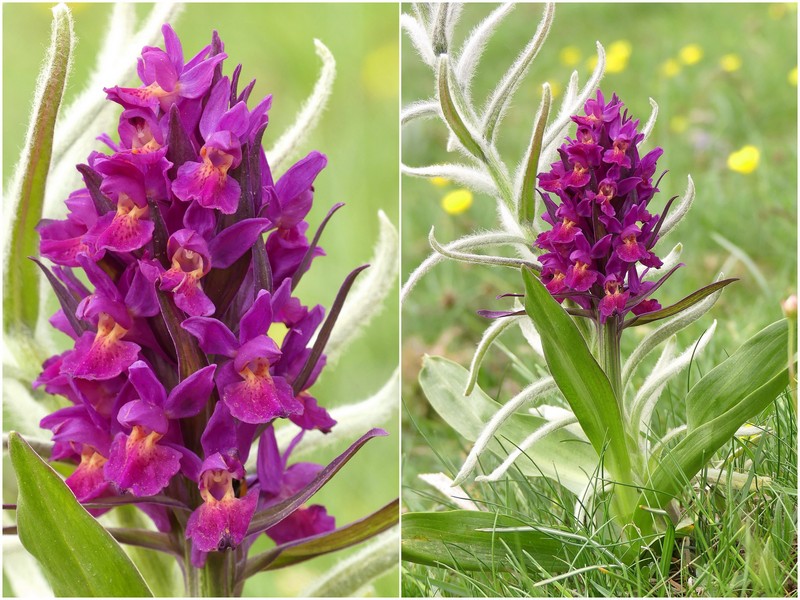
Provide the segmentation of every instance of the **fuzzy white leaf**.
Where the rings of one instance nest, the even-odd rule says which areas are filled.
[[[490,141],[494,140],[498,126],[509,105],[511,99],[518,88],[549,33],[555,11],[555,3],[546,3],[542,18],[531,40],[505,74],[490,97],[483,114],[481,129],[484,133],[484,137]]]
[[[453,485],[459,485],[464,482],[477,465],[478,459],[506,420],[510,417],[523,405],[555,390],[556,385],[552,377],[546,377],[529,385],[506,403],[495,413],[478,436],[464,463],[453,481]],[[526,448],[531,445],[525,445],[530,438],[526,438],[522,445]],[[510,466],[513,460],[505,467]],[[482,478],[476,478],[477,481]]]
[[[487,42],[503,19],[514,9],[515,4],[508,2],[495,9],[472,30],[463,44],[459,53],[456,63],[455,72],[457,79],[461,85],[467,98],[470,98],[470,89],[477,65]]]
[[[430,473],[417,475],[420,479],[435,489],[446,497],[460,509],[477,511],[481,508],[471,500],[469,500],[466,492],[459,486],[454,485],[453,480],[443,473]]]
[[[637,434],[648,426],[650,419],[659,397],[659,392],[668,381],[688,366],[694,359],[700,355],[709,342],[716,330],[716,319],[705,333],[698,339],[696,343],[688,347],[682,354],[663,365],[657,365],[656,369],[649,375],[635,397],[631,406],[631,421]]]
[[[439,105],[435,100],[427,100],[413,103],[404,108],[401,112],[401,124],[406,124],[416,119],[441,117]]]
[[[401,173],[411,176],[425,178],[442,177],[468,188],[474,191],[494,196],[498,195],[497,188],[489,175],[479,169],[468,165],[447,163],[448,164],[438,164],[422,167],[412,167],[401,165]]]
[[[574,413],[569,409],[558,406],[543,404],[529,409],[528,412],[532,415],[550,421],[556,421],[561,420],[570,416],[574,416]],[[590,442],[580,424],[575,423],[564,428],[577,438],[583,440],[588,443]]]
[[[425,64],[433,68],[435,67],[436,59],[434,54],[431,40],[424,26],[416,19],[406,14],[401,14],[400,21],[401,28],[405,30],[414,47],[419,54]]]
[[[627,383],[641,362],[660,344],[698,319],[709,311],[720,297],[722,290],[718,290],[694,305],[665,322],[645,337],[632,352],[623,367],[622,378],[623,384]],[[723,279],[721,273],[717,280]]]
[[[642,142],[646,141],[649,137],[655,125],[658,115],[659,108],[657,103],[653,98],[649,98],[649,102],[651,106],[651,113],[648,119],[642,130],[643,137]]]
[[[397,283],[399,266],[399,238],[397,230],[382,210],[378,214],[380,228],[378,240],[368,269],[364,277],[358,280],[348,295],[333,329],[325,349],[329,361],[335,363],[345,347],[358,336],[369,323],[382,309],[385,299]]]
[[[433,54],[437,56],[444,54],[448,54],[448,40],[447,35],[449,10],[452,4],[443,2],[434,5],[431,23],[430,36]]]
[[[497,256],[468,253],[449,250],[438,243],[434,236],[434,227],[432,227],[428,239],[433,250],[447,257],[457,261],[478,264],[498,266],[504,266],[517,269],[523,266],[532,267],[538,266],[530,262],[519,259]]]
[[[271,150],[267,152],[268,162],[274,172],[281,172],[281,167],[295,156],[300,146],[315,127],[321,117],[332,91],[336,73],[336,62],[329,49],[319,40],[315,38],[314,42],[317,54],[322,61],[322,65],[319,77],[311,94],[298,113],[294,122],[280,137]]]
[[[683,247],[681,243],[678,243],[662,261],[663,263],[662,267],[655,269],[638,265],[637,268],[641,281],[656,281],[675,267],[680,261]]]
[[[524,238],[503,232],[490,231],[466,236],[443,246],[450,251],[457,251],[470,250],[484,247],[504,245],[526,245],[530,243]],[[408,295],[422,277],[436,265],[446,258],[440,253],[433,253],[412,272],[401,289],[401,303],[405,301]]]
[[[488,481],[486,482],[498,481],[508,470],[515,461],[523,455],[528,448],[547,435],[567,426],[577,422],[577,417],[571,416],[558,421],[554,421],[542,426],[530,435],[513,451],[509,455],[504,462],[489,475],[476,477],[475,481]]]
[[[481,339],[478,344],[474,355],[470,365],[468,381],[464,393],[465,396],[469,396],[473,391],[481,364],[488,350],[503,332],[512,326],[517,324],[518,320],[529,317],[521,315],[522,316],[514,316],[495,320],[484,332]]]
[[[375,579],[394,568],[400,563],[399,526],[395,526],[371,539],[369,543],[360,550],[337,564],[311,583],[297,596],[302,598],[315,597],[342,597],[357,596],[361,590]]]
[[[683,196],[675,207],[666,218],[659,233],[660,239],[664,239],[680,222],[686,215],[690,209],[695,197],[695,187],[691,175],[687,176],[688,181],[686,190]]]

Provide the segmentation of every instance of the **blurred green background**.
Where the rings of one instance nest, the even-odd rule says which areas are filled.
[[[317,260],[297,290],[300,298],[308,304],[319,303],[329,306],[347,272],[370,259],[378,231],[377,210],[383,209],[393,223],[398,224],[398,6],[393,4],[188,4],[173,25],[182,40],[185,56],[192,56],[209,41],[213,28],[218,30],[229,56],[224,71],[229,75],[237,63],[243,63],[242,82],[257,78],[252,100],[273,93],[270,124],[264,139],[268,149],[291,122],[316,81],[321,66],[312,42],[316,37],[329,47],[337,62],[337,75],[332,97],[317,129],[302,148],[304,153],[316,148],[328,155],[329,165],[316,181],[315,205],[309,217],[312,232],[333,203],[346,202],[327,229],[321,243],[329,256]],[[49,38],[50,4],[7,4],[3,6],[3,182],[7,182],[22,145],[36,76]],[[398,364],[398,308],[395,290],[379,316],[333,368],[328,368],[314,390],[321,404],[329,408],[361,400],[379,389]],[[364,516],[398,496],[399,435],[396,422],[380,424],[388,429],[391,436],[370,442],[313,500],[325,504],[341,525]],[[65,106],[83,88],[106,29],[111,4],[70,4],[79,41],[75,53],[75,67],[66,91]],[[280,572],[258,575],[247,583],[246,596],[293,596],[347,552],[317,559]],[[375,582],[375,594],[394,597],[398,590],[398,573],[396,569]],[[325,464],[345,447],[313,458]],[[151,5],[139,4],[136,11],[142,17]],[[127,82],[107,81],[108,86]]]
[[[632,114],[645,123],[650,113],[649,96],[660,104],[659,119],[646,147],[664,147],[658,170],[669,170],[651,207],[657,213],[671,196],[683,194],[690,173],[698,190],[693,208],[681,225],[657,247],[663,256],[679,241],[683,243],[682,267],[659,292],[658,298],[665,307],[711,281],[725,268],[725,275],[742,279],[726,289],[712,311],[678,337],[681,349],[698,337],[716,318],[719,322],[714,339],[694,368],[691,381],[734,351],[744,340],[782,315],[780,301],[796,290],[797,254],[797,4],[593,4],[559,3],[550,33],[498,131],[499,151],[512,173],[528,144],[544,81],[550,81],[558,107],[572,70],[578,70],[582,86],[595,63],[595,40],[600,40],[607,52],[607,72],[600,85],[608,98],[615,91]],[[436,506],[435,493],[416,478],[419,473],[447,470],[448,465],[460,465],[468,449],[429,407],[416,384],[422,353],[444,355],[467,367],[487,321],[476,314],[479,309],[505,310],[512,305],[509,299],[495,300],[497,294],[522,291],[517,271],[446,261],[426,276],[411,294],[403,309],[404,428],[403,459],[404,503],[414,511]],[[431,251],[426,238],[432,224],[440,244],[496,225],[495,204],[490,197],[476,194],[470,209],[455,215],[445,212],[440,202],[457,185],[433,185],[429,180],[402,177],[403,280]],[[542,4],[521,4],[501,23],[480,61],[472,89],[478,109],[533,34],[542,15]],[[402,128],[402,162],[414,167],[446,162],[463,162],[461,155],[445,153],[446,129],[438,120],[419,120]],[[478,383],[491,396],[504,402],[524,386],[507,355],[496,349],[488,354]],[[433,95],[433,75],[404,35],[402,46],[402,105]],[[456,28],[451,54],[456,55],[468,32],[497,5],[467,4]],[[710,237],[715,231],[737,245],[751,260],[764,282],[741,261],[728,262],[730,253]],[[532,363],[521,336],[515,331],[501,338],[507,348]],[[642,326],[623,336],[624,356],[645,332]],[[730,168],[729,157],[747,145],[758,149],[758,162],[737,153]],[[409,421],[408,413],[427,434],[439,455],[434,454]]]

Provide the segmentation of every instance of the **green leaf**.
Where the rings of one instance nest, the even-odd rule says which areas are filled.
[[[451,88],[454,84],[450,75],[450,69],[447,55],[440,55],[437,72],[437,79],[439,99],[443,115],[447,123],[465,148],[474,156],[485,163],[488,159],[481,143],[475,134],[466,123],[459,106],[457,105]]]
[[[468,371],[456,363],[445,358],[425,356],[419,378],[421,387],[430,404],[442,418],[466,440],[475,442],[484,427],[502,406],[490,398],[477,386],[469,396],[464,396],[464,389],[469,376]],[[528,477],[546,476],[559,482],[574,493],[579,494],[589,481],[589,475],[597,469],[598,456],[591,446],[565,429],[561,429],[544,437],[526,451],[527,458],[519,459],[514,465]],[[497,438],[504,442],[493,440],[489,445],[489,449],[502,459],[506,458],[511,444],[518,445],[534,431],[547,422],[543,419],[531,415],[513,414],[503,425]]]
[[[717,291],[738,280],[735,278],[728,279],[717,281],[696,291],[674,304],[659,310],[634,317],[623,324],[624,328],[646,324],[675,315],[696,304],[708,296]]]
[[[695,476],[720,448],[732,438],[736,430],[767,407],[784,391],[789,382],[785,351],[788,333],[787,320],[782,320],[772,324],[754,336],[730,357],[709,373],[694,386],[687,397],[690,419],[689,433],[676,446],[659,458],[646,487],[651,490],[643,496],[640,503],[661,508],[672,498],[678,496],[682,488]],[[640,510],[636,518],[637,522],[645,520]]]
[[[491,531],[498,528],[526,528],[529,524],[514,517],[487,512],[461,511],[406,513],[402,518],[402,560],[433,566],[443,566],[464,571],[492,571],[513,569],[515,564],[525,561],[529,568],[539,566],[548,574],[565,571],[568,567],[574,567],[581,547],[580,542],[572,546],[552,535],[536,529],[521,531]]]
[[[518,205],[518,220],[522,222],[533,223],[536,216],[536,179],[544,132],[549,115],[551,103],[551,92],[549,84],[544,84],[543,89],[543,95],[535,123],[527,155],[525,171],[522,183]]]
[[[360,543],[394,526],[399,521],[399,500],[394,500],[382,508],[366,517],[330,532],[280,545],[248,560],[242,577],[247,578],[260,571],[279,569],[329,553],[341,550]]]
[[[18,433],[12,432],[9,436],[9,453],[16,474],[19,492],[17,504],[17,526],[22,544],[40,563],[56,595],[84,597],[152,597],[151,593],[138,571],[119,545],[103,527],[78,503],[73,494],[62,480],[31,448]]]
[[[51,159],[54,127],[70,67],[74,38],[71,13],[64,4],[54,7],[50,43],[37,85],[25,145],[4,203],[10,210],[4,213],[4,221],[13,223],[10,234],[11,241],[7,257],[4,308],[4,331],[15,328],[35,329],[39,311],[38,269],[27,257],[38,255],[38,236],[33,227],[41,220],[46,181]]]
[[[695,429],[727,411],[739,403],[746,397],[787,367],[788,323],[785,319],[771,324],[748,340],[732,355],[708,373],[692,387],[686,399],[689,431]]]
[[[545,358],[551,374],[598,454],[604,454],[606,465],[618,482],[632,483],[631,466],[625,431],[618,403],[608,378],[591,353],[578,329],[571,318],[529,269],[521,269],[525,286],[525,308],[541,337]]]

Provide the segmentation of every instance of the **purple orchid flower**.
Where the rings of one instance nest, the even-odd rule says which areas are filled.
[[[306,237],[315,181],[328,161],[323,153],[312,151],[275,180],[261,145],[272,96],[247,107],[253,83],[238,93],[239,67],[230,78],[223,75],[224,47],[218,36],[186,63],[175,31],[164,25],[164,48],[144,47],[138,68],[142,86],[106,88],[108,98],[122,106],[116,138],[103,134],[107,152],[92,152],[80,169],[85,185],[67,198],[68,215],[63,219],[39,222],[40,254],[56,266],[41,265],[60,302],[51,324],[72,339],[73,347],[46,360],[34,385],[71,403],[42,419],[41,426],[52,431],[52,459],[72,462],[77,466],[66,482],[83,504],[109,497],[134,501],[162,533],[180,528],[174,538],[196,569],[202,567],[209,553],[233,548],[246,552],[255,535],[246,536],[256,509],[265,510],[305,487],[322,468],[318,465],[286,465],[291,448],[281,457],[274,444],[273,422],[284,419],[302,432],[313,428],[327,434],[336,424],[311,389],[325,365],[324,344],[339,308],[326,321],[323,306],[307,307],[292,293],[300,277],[324,251],[317,245],[321,228],[310,243]],[[293,511],[267,531],[278,542],[330,530],[335,522],[316,504]],[[257,473],[248,475],[244,467],[252,445],[261,439]],[[333,305],[341,307],[349,282]],[[96,516],[109,508],[91,508]]]
[[[658,240],[657,227],[661,217],[648,212],[647,205],[657,189],[652,180],[661,148],[656,148],[640,160],[638,148],[644,137],[637,129],[639,122],[620,112],[623,106],[615,94],[607,104],[599,89],[596,98],[586,101],[583,114],[571,117],[577,125],[576,139],[568,138],[559,150],[560,160],[552,164],[550,172],[538,175],[546,210],[542,218],[552,227],[538,236],[534,246],[546,251],[540,256],[543,283],[560,302],[568,297],[604,323],[610,318],[621,319],[630,311],[639,314],[661,308],[657,301],[638,296],[645,290],[639,290],[637,264],[656,269],[663,264],[652,249]],[[639,298],[634,308],[628,301],[635,296]],[[550,193],[556,194],[561,204],[554,203]]]

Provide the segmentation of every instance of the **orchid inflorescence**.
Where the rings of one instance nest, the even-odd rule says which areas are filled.
[[[248,107],[255,80],[240,89],[241,64],[228,77],[221,72],[227,54],[215,31],[211,43],[186,62],[178,37],[169,25],[163,25],[164,48],[145,46],[137,65],[142,86],[106,88],[108,99],[121,105],[117,141],[102,135],[111,153],[92,152],[86,164],[77,166],[86,186],[69,195],[66,220],[44,219],[39,226],[41,255],[56,265],[50,270],[40,263],[62,306],[50,323],[74,340],[74,347],[47,360],[35,385],[68,398],[72,405],[48,415],[40,424],[53,432],[52,459],[79,463],[65,483],[98,516],[121,497],[131,498],[178,547],[188,540],[192,566],[202,568],[209,554],[234,549],[240,565],[253,542],[264,532],[279,545],[332,530],[336,522],[322,505],[305,506],[305,501],[332,473],[320,475],[323,465],[290,462],[292,451],[309,430],[328,433],[337,423],[309,392],[326,363],[324,348],[346,296],[362,266],[347,277],[326,319],[323,306],[306,306],[293,294],[300,280],[323,251],[318,244],[325,222],[342,204],[336,204],[311,240],[306,237],[315,179],[328,162],[324,154],[312,151],[275,180],[261,145],[271,103],[271,95]],[[273,427],[277,420],[290,420],[300,431],[281,453]],[[254,441],[258,443],[255,473],[244,470]],[[375,428],[362,437],[351,450],[384,431]]]

